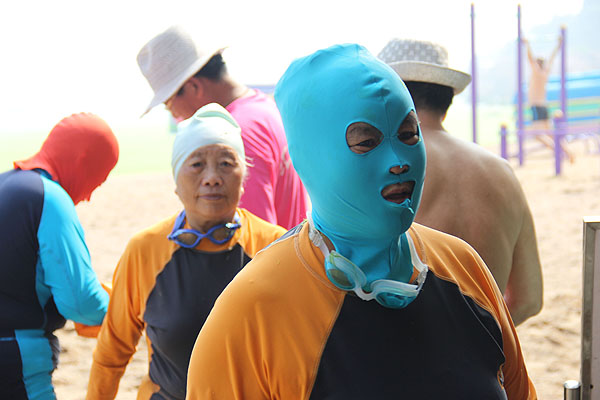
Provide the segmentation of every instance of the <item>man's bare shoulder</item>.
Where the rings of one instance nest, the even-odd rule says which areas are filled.
[[[509,229],[515,236],[518,232],[520,223],[528,207],[521,185],[509,163],[479,145],[456,138],[445,132],[436,132],[436,135],[425,136],[427,155],[427,166],[425,184],[417,221],[429,226],[463,237],[466,241],[469,237],[460,235],[463,230],[486,229],[491,225],[508,224],[515,227]],[[448,210],[453,210],[454,215],[461,215],[462,223],[448,216]]]
[[[476,249],[490,269],[501,289],[506,288],[513,262],[513,255],[515,246],[531,224],[531,217],[528,204],[521,185],[509,163],[486,149],[475,144],[458,139],[445,132],[438,131],[433,135],[424,135],[427,153],[427,167],[422,199],[415,221],[438,230],[460,237]]]
[[[520,186],[512,168],[508,162],[480,145],[457,138],[446,132],[436,132],[425,137],[428,161],[428,165],[435,168],[433,172],[447,170],[446,174],[451,174],[447,166],[452,165],[452,171],[458,178],[465,177],[476,186],[483,180],[487,182],[485,186],[501,183]]]

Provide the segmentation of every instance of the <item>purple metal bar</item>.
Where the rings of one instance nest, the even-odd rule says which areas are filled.
[[[472,2],[471,7],[471,53],[472,57],[471,64],[471,74],[472,78],[471,85],[472,118],[472,139],[474,143],[477,143],[477,103],[476,80],[476,69],[475,46],[475,27],[474,23],[475,19],[474,9],[474,5]]]
[[[567,127],[567,103],[566,80],[566,55],[565,48],[566,28],[561,25],[561,71],[560,80],[561,84],[560,89],[560,98],[561,116],[554,119],[554,131],[555,169],[555,175],[558,176],[561,172],[561,165],[563,157],[561,144],[566,135]]]
[[[565,26],[561,26],[561,81],[560,101],[562,114],[562,117],[565,122],[567,121],[567,101],[566,78],[566,30]]]
[[[523,136],[522,138],[524,124],[523,121],[523,99],[522,86],[523,82],[522,65],[522,47],[521,24],[521,7],[519,3],[517,18],[518,23],[517,42],[517,82],[518,86],[517,91],[517,127],[518,149],[518,153],[519,165],[523,165],[524,161]]]
[[[501,144],[500,142],[501,148],[501,157],[507,160],[508,160],[507,141],[507,129],[506,125],[502,124],[500,130],[500,134]]]
[[[520,167],[524,164],[524,132],[520,130],[517,129],[518,152],[518,158]]]
[[[555,163],[555,174],[556,176],[560,175],[561,171],[561,164],[563,156],[562,152],[561,143],[564,137],[564,135],[562,119],[559,117],[554,119],[554,124],[553,137],[554,141]]]

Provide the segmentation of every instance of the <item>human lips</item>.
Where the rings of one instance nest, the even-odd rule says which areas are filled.
[[[199,197],[204,200],[211,201],[217,201],[223,199],[225,196],[223,194],[217,193],[204,193],[206,194],[201,194]]]
[[[386,186],[381,192],[382,197],[387,201],[394,202],[392,203],[400,204],[411,197],[414,188],[415,182],[413,181],[409,181],[407,182],[397,183]]]

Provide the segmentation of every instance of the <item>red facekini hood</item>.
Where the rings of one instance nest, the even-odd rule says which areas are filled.
[[[13,162],[15,167],[23,170],[42,169],[50,173],[53,179],[68,193],[75,204],[83,200],[89,200],[92,193],[97,187],[105,181],[109,173],[117,163],[119,151],[117,140],[107,123],[97,116],[89,113],[78,113],[63,119],[52,130],[37,154],[26,160]]]

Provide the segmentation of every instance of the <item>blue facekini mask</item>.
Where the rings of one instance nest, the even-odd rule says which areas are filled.
[[[225,243],[231,239],[235,233],[236,229],[241,228],[240,219],[236,211],[233,222],[217,225],[209,229],[206,233],[202,233],[194,229],[184,229],[186,218],[185,209],[176,218],[172,232],[167,237],[168,239],[173,241],[179,245],[186,248],[195,248],[203,238],[207,238],[215,244],[221,244]],[[224,239],[216,239],[213,235],[219,229],[226,229],[226,235]],[[194,237],[193,243],[189,243],[180,239],[181,235],[189,235]]]
[[[362,272],[366,280],[364,285],[354,281],[365,290],[374,290],[374,283],[380,279],[407,283],[414,272],[406,232],[412,223],[420,201],[425,172],[425,150],[422,138],[414,145],[406,145],[398,138],[398,131],[403,121],[414,108],[409,92],[395,72],[359,45],[339,45],[322,50],[293,62],[277,84],[275,98],[283,120],[293,165],[300,176],[311,198],[314,227],[328,237],[334,245],[336,253],[348,260]],[[381,144],[365,154],[357,154],[351,151],[346,142],[346,130],[354,122],[364,122],[378,129],[384,135]],[[414,188],[410,198],[399,204],[385,200],[380,192],[389,184],[414,181]],[[409,168],[402,174],[392,174],[391,169],[398,166]]]

